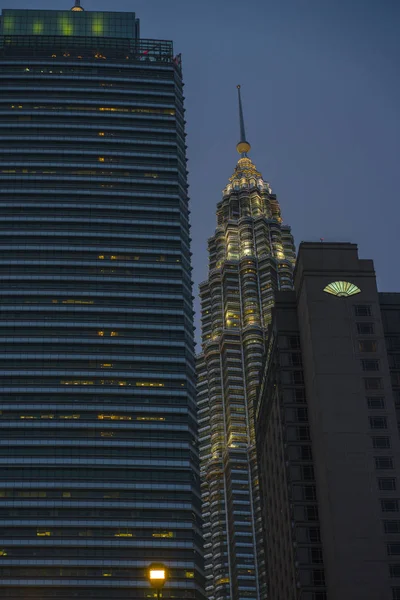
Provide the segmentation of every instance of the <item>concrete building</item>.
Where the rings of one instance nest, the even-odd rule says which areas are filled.
[[[283,224],[279,204],[268,183],[264,180],[247,154],[250,148],[245,136],[242,111],[240,102],[241,139],[236,149],[241,156],[217,207],[217,227],[214,235],[209,241],[209,278],[200,285],[202,329],[202,350],[197,362],[198,384],[199,431],[204,529],[206,577],[206,593],[208,600],[264,600],[266,596],[264,560],[255,445],[254,410],[267,329],[276,290],[292,290],[295,253],[290,227]]]
[[[295,271],[295,291],[278,294],[267,344],[266,364],[256,410],[257,443],[270,600],[398,600],[400,596],[400,447],[385,338],[394,328],[398,339],[400,331],[398,301],[395,328],[381,317],[396,301],[378,293],[372,260],[359,260],[356,246],[352,244],[301,243]]]
[[[163,597],[202,600],[203,573],[200,522],[200,488],[198,463],[189,224],[181,59],[174,55],[172,42],[141,39],[136,13],[85,11],[77,0],[72,10],[3,10],[0,22],[0,306],[0,596],[8,600],[82,599],[133,600],[156,596],[145,576],[149,563],[164,563],[170,571]]]

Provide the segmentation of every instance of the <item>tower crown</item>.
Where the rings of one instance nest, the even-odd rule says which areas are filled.
[[[74,5],[71,9],[71,11],[84,11],[84,10],[80,5],[80,0],[75,0],[75,4]]]
[[[241,97],[241,86],[237,84],[238,94],[239,109],[240,131],[240,140],[236,147],[237,151],[243,157],[245,157],[251,148],[250,144],[246,140],[245,128],[244,121],[242,104]]]

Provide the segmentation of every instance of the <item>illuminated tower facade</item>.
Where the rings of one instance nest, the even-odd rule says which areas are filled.
[[[200,451],[206,571],[206,595],[209,600],[266,600],[266,588],[255,442],[254,411],[263,358],[266,333],[276,290],[292,290],[295,249],[290,227],[283,225],[279,205],[270,187],[248,156],[250,145],[246,140],[239,87],[239,103],[241,139],[237,146],[240,158],[217,207],[217,227],[214,235],[209,241],[209,278],[200,285],[202,330],[202,350],[197,362]]]
[[[170,575],[161,596],[165,598],[203,600],[200,522],[200,489],[197,449],[194,347],[182,77],[179,57],[174,56],[172,42],[140,39],[138,18],[132,13],[84,11],[79,1],[67,11],[3,10],[0,23],[0,350],[0,597],[9,600],[141,600],[157,596],[145,577],[149,563],[163,563]]]

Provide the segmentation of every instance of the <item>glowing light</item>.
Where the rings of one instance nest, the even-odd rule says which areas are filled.
[[[93,18],[92,25],[92,33],[96,35],[102,35],[104,32],[104,25],[102,17],[98,16],[94,16]]]
[[[59,28],[61,31],[62,35],[69,36],[73,35],[73,25],[71,20],[67,17],[63,15],[63,16],[60,17],[59,22]]]
[[[35,34],[39,34],[43,33],[44,26],[42,22],[38,21],[35,21],[33,24],[33,33]]]
[[[330,294],[341,297],[346,297],[357,294],[361,292],[360,288],[354,284],[344,281],[336,281],[329,284],[325,287],[323,291]]]
[[[13,31],[14,27],[14,17],[10,16],[4,16],[3,19],[3,31],[5,32],[9,32]]]
[[[166,577],[164,569],[151,569],[149,575],[151,580],[160,580],[164,581]]]

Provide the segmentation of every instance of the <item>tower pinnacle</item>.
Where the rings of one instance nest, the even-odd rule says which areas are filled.
[[[80,6],[80,0],[75,0],[75,4],[74,5],[71,9],[71,11],[81,11],[85,10]]]
[[[236,147],[238,152],[242,157],[246,156],[251,148],[250,144],[246,140],[244,121],[242,104],[241,97],[241,86],[237,84],[238,94],[239,107],[240,129],[240,140]]]

